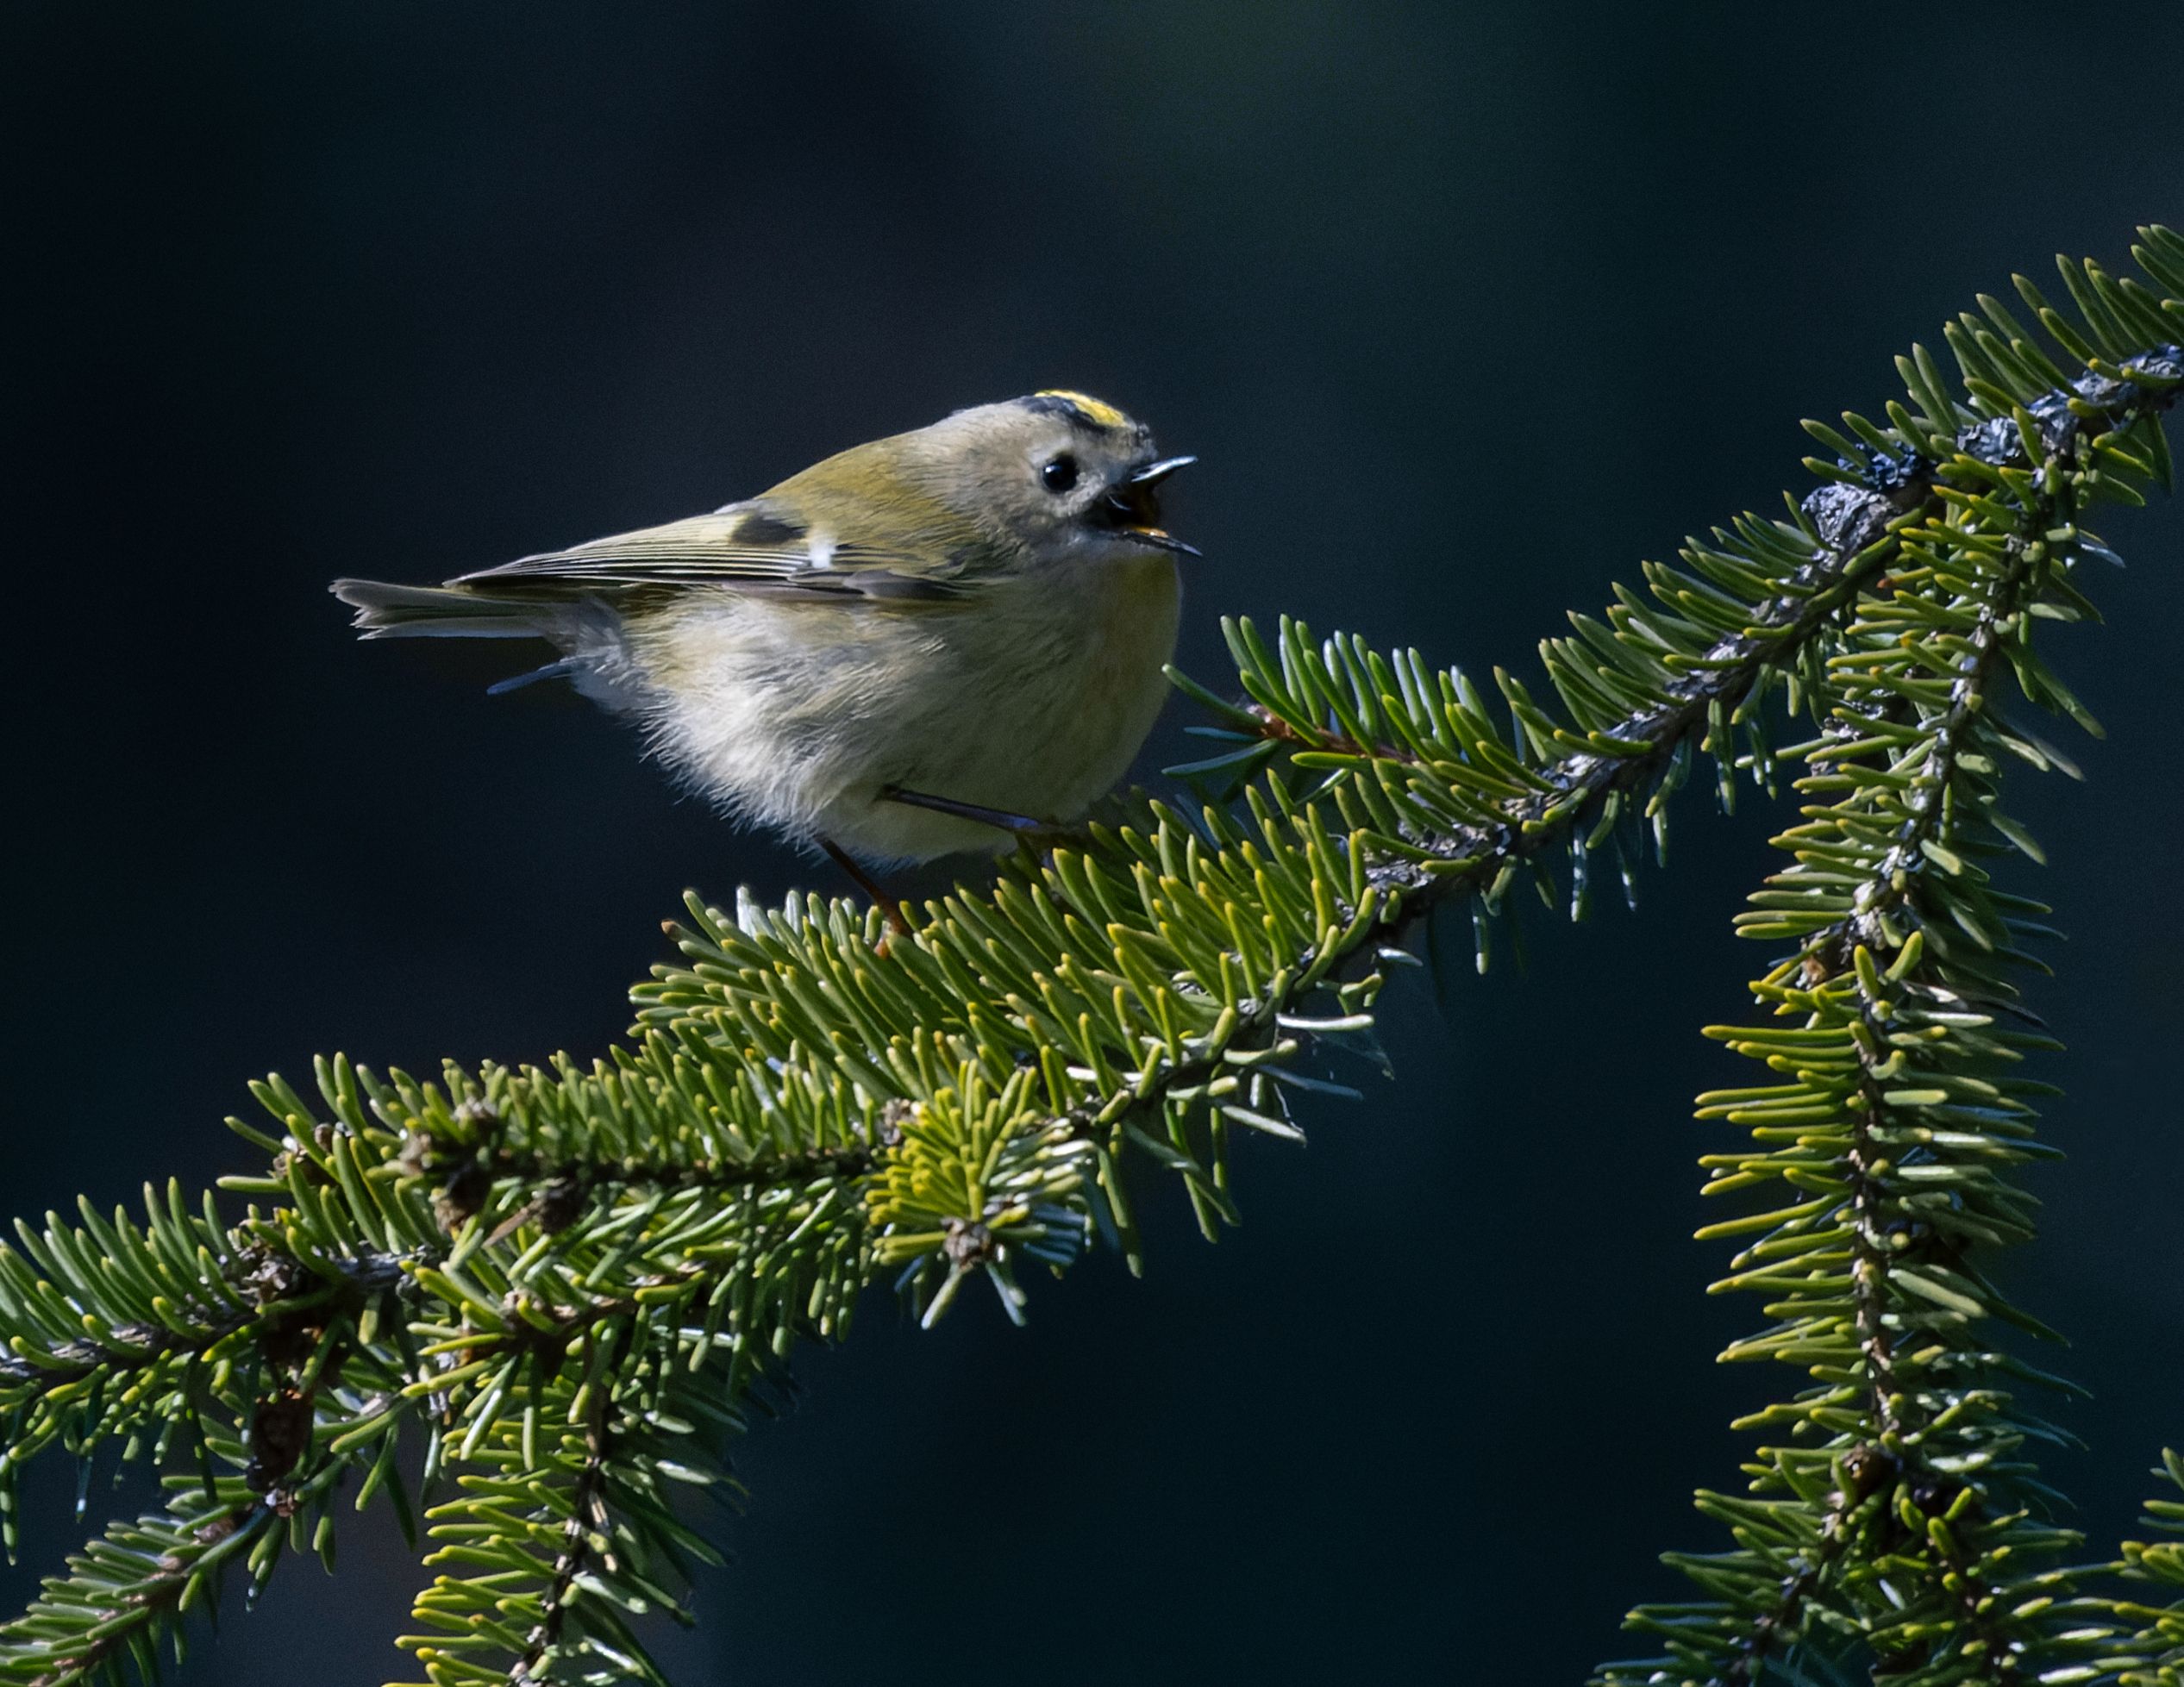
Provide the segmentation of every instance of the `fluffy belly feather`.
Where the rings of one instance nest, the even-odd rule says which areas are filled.
[[[1167,690],[1160,669],[1173,653],[1180,599],[1172,559],[1153,555],[1020,578],[985,589],[965,604],[911,609],[783,603],[720,593],[633,642],[632,655],[648,678],[647,729],[653,749],[729,814],[810,838],[821,835],[875,863],[1005,847],[1008,837],[992,828],[882,799],[889,785],[1043,820],[1072,821],[1121,778],[1155,718]]]

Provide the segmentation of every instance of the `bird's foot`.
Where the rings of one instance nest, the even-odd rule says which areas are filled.
[[[898,901],[864,870],[853,858],[829,840],[821,836],[817,840],[823,850],[867,896],[882,914],[892,934],[907,937],[911,930]],[[887,940],[884,935],[877,947],[882,956],[887,953]]]
[[[979,805],[889,785],[882,789],[882,798],[997,828],[1019,839],[1037,850],[1082,841],[1077,834],[1061,825]]]

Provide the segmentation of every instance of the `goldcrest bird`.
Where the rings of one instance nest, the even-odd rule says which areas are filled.
[[[1191,457],[1159,458],[1148,429],[1105,403],[1057,390],[962,410],[926,428],[855,447],[717,512],[604,538],[421,587],[345,578],[333,584],[366,638],[427,636],[539,639],[559,649],[561,659],[493,690],[554,676],[640,726],[648,750],[728,815],[818,846],[879,894],[854,864],[894,865],[1006,847],[1015,834],[1074,820],[1121,778],[1159,713],[1179,621],[1178,556],[1198,553],[1161,528],[1157,489]]]

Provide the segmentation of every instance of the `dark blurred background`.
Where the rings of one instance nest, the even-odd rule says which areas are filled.
[[[491,701],[508,649],[355,645],[323,584],[339,573],[426,579],[746,496],[833,448],[1049,384],[1111,396],[1201,458],[1171,512],[1209,554],[1192,572],[1184,662],[1220,681],[1217,614],[1293,612],[1481,670],[1511,663],[1691,529],[1803,487],[1797,418],[1886,400],[1892,354],[2059,248],[2121,261],[2134,222],[2184,219],[2184,138],[2166,104],[2184,13],[2144,6],[2079,28],[2057,7],[1731,7],[1205,4],[116,6],[17,0],[0,17],[6,165],[8,906],[4,1206],[23,1215],[253,1165],[222,1124],[249,1076],[335,1048],[403,1066],[604,1048],[684,888],[838,886],[832,874],[681,802],[616,726],[547,686]],[[1623,1609],[1679,1590],[1654,1554],[1718,1543],[1687,1492],[1737,1480],[1730,1418],[1791,1380],[1711,1362],[1759,1309],[1702,1296],[1725,1250],[1698,1244],[1691,1095],[1735,1068],[1696,1029],[1739,1012],[1762,957],[1730,941],[1729,920],[1768,863],[1763,803],[1723,821],[1695,791],[1638,913],[1535,934],[1530,970],[1391,996],[1395,1084],[1313,1109],[1309,1151],[1245,1146],[1242,1229],[1208,1248],[1162,1188],[1145,1282],[1103,1255],[1039,1290],[1024,1333],[976,1295],[930,1334],[875,1297],[848,1346],[804,1359],[804,1401],[737,1453],[752,1497],[691,1634],[663,1642],[682,1682],[940,1682],[1029,1672],[1046,1683],[1564,1680],[1624,1650]],[[2184,748],[2171,720],[2184,511],[2110,522],[2134,569],[2092,582],[2112,622],[2049,643],[2112,737],[2081,749],[2089,785],[2024,778],[2018,801],[2056,865],[2012,881],[2051,898],[2073,940],[2036,1002],[2064,1034],[2046,1234],[2006,1275],[2076,1346],[2049,1359],[2096,1391],[2052,1409],[2092,1449],[2052,1459],[2100,1553],[2130,1529],[2157,1448],[2184,1438],[2173,960]],[[418,1573],[383,1515],[352,1525],[337,1582],[297,1561],[183,1679],[348,1687],[415,1671],[390,1647]],[[0,1582],[13,1606],[78,1536],[66,1470],[32,1483],[27,1559]],[[1188,750],[1178,707],[1146,755],[1146,773]]]

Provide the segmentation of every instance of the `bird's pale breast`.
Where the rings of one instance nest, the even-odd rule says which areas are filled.
[[[649,729],[654,748],[689,781],[731,813],[805,835],[822,834],[872,861],[914,859],[1004,846],[1006,837],[982,825],[882,800],[888,784],[1044,820],[1071,821],[1121,778],[1157,715],[1167,687],[1160,670],[1173,653],[1180,593],[1172,558],[1155,555],[1036,570],[987,586],[961,603],[903,609],[774,602],[722,592],[699,597],[634,640],[634,651],[657,684]]]

